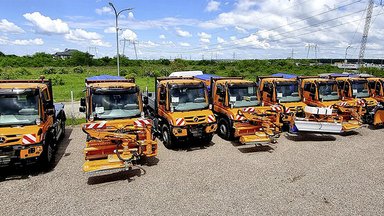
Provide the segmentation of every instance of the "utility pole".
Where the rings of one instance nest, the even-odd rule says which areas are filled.
[[[136,45],[137,41],[135,40],[133,40],[132,43],[134,47],[135,54],[136,60],[138,60],[137,51]]]
[[[349,44],[346,48],[345,54],[344,65],[344,73],[346,71],[347,57],[347,53],[348,49],[352,46],[350,45]]]
[[[110,2],[109,1],[109,5],[112,7],[115,14],[115,20],[116,36],[116,42],[117,58],[117,70],[118,76],[120,76],[120,72],[119,57],[119,47],[118,30],[119,32],[118,23],[118,17],[121,13],[125,11],[131,10],[134,8],[130,8],[124,9],[118,12],[117,11],[113,4]]]
[[[365,24],[364,29],[363,35],[362,37],[360,50],[358,63],[359,71],[363,63],[365,51],[368,35],[371,21],[373,8],[374,1],[373,0],[369,0],[367,9],[366,14]]]
[[[292,47],[291,55],[291,59],[293,59],[294,55],[294,49]]]

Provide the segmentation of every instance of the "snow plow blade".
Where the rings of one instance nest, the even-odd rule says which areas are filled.
[[[257,144],[263,145],[267,145],[272,143],[272,141],[271,139],[266,133],[262,132],[257,132],[253,135],[247,135],[241,136],[239,140],[241,144],[254,144],[259,145]]]
[[[296,118],[295,123],[296,129],[297,127],[298,132],[310,132],[329,133],[333,133],[340,134],[342,131],[343,127],[341,123],[320,122],[308,121],[301,119],[300,119]]]
[[[374,116],[374,120],[373,124],[375,125],[379,125],[384,123],[384,109],[380,109],[382,110],[377,110]]]
[[[350,120],[352,121],[344,122],[342,124],[342,131],[344,132],[348,132],[354,130],[355,130],[361,127],[361,123],[360,125],[359,121],[355,120]]]

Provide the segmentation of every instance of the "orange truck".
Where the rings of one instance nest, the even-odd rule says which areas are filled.
[[[344,101],[352,106],[357,107],[357,109],[362,106],[362,110],[361,112],[363,123],[374,125],[374,126],[384,124],[384,110],[376,99],[372,95],[370,92],[369,84],[367,79],[356,75],[335,75],[331,77],[338,83],[338,87],[339,93]]]
[[[164,143],[165,147],[171,149],[176,147],[186,141],[196,139],[208,144],[211,140],[217,127],[215,116],[209,107],[208,95],[203,82],[196,80],[191,77],[160,77],[155,80],[155,93],[148,92],[144,98],[146,106],[146,110],[151,119],[153,119],[153,130],[155,135]]]
[[[81,101],[80,112],[85,112],[86,116],[86,123],[82,125],[83,132],[87,134],[86,144],[84,151],[85,161],[83,165],[83,171],[87,173],[95,173],[109,170],[113,171],[131,169],[133,165],[137,164],[147,158],[154,158],[157,154],[157,144],[152,135],[152,123],[150,119],[144,118],[142,98],[140,90],[133,79],[128,79],[105,75],[87,78],[85,81],[86,85],[86,96]]]
[[[332,108],[324,107],[318,107],[308,106],[302,99],[302,93],[300,90],[299,83],[296,75],[286,74],[273,74],[275,75],[264,77],[258,77],[262,99],[265,105],[278,105],[283,107],[283,112],[281,119],[285,127],[289,127],[289,131],[293,133],[303,132],[318,133],[330,133],[339,134],[343,132],[343,126],[341,121],[335,121]]]
[[[380,106],[384,106],[384,78],[380,77],[370,77],[368,78],[367,78],[370,95],[372,97],[379,102]]]
[[[65,137],[65,128],[66,116],[64,110],[64,105],[60,103],[56,104],[53,103],[52,85],[50,80],[45,80],[43,76],[40,80],[0,80],[0,166],[19,165],[40,162],[41,166],[49,167],[54,157],[54,153],[61,138]]]
[[[279,136],[281,126],[279,112],[273,111],[269,106],[267,107],[262,106],[258,92],[258,85],[253,81],[245,80],[240,77],[220,77],[208,74],[194,76],[195,79],[203,81],[210,93],[210,98],[212,105],[212,109],[218,121],[218,128],[217,132],[219,136],[227,140],[238,139],[243,144],[268,145],[272,143],[276,143],[276,140]]]
[[[341,96],[338,91],[337,81],[327,78],[323,78],[316,76],[309,77],[303,76],[299,76],[298,79],[299,79],[302,95],[303,100],[308,106],[315,107],[332,109],[332,114],[327,116],[328,120],[332,122],[341,122],[342,126],[342,131],[345,132],[351,131],[360,128],[362,123],[361,116],[358,111],[354,107],[350,107],[346,106],[342,100]]]

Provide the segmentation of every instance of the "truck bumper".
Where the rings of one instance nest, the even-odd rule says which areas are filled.
[[[0,147],[0,166],[5,166],[9,164],[18,162],[19,161],[25,161],[29,159],[35,159],[41,155],[43,150],[43,146],[39,143],[40,144],[24,145],[18,145],[6,146]]]
[[[204,133],[205,134],[210,134],[215,132],[217,128],[217,124],[208,124],[200,125],[202,124],[198,125],[189,125],[182,127],[173,127],[172,131],[174,136],[177,137],[185,137],[189,136],[194,137],[202,137]]]

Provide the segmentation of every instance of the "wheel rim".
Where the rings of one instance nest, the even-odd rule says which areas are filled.
[[[220,133],[224,135],[227,133],[227,129],[225,124],[221,124],[220,127]]]
[[[169,137],[168,139],[168,134],[166,130],[164,130],[163,134],[163,138],[165,143],[168,143]]]

